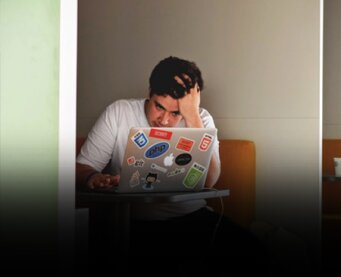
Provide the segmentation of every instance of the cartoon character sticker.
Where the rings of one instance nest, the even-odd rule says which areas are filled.
[[[140,130],[131,137],[132,140],[140,149],[147,145],[148,141],[148,139],[144,132],[141,130]]]
[[[199,150],[203,151],[207,151],[208,150],[210,146],[213,141],[213,137],[214,138],[212,135],[205,133],[203,136],[199,145]]]
[[[201,165],[197,163],[193,163],[193,164],[190,169],[187,173],[186,177],[184,178],[183,183],[185,187],[190,189],[195,187],[198,183],[202,176],[203,176],[206,169],[206,168]]]
[[[155,173],[148,173],[148,174],[145,179],[145,184],[143,186],[144,189],[147,190],[153,190],[154,188],[153,184],[158,181],[157,178],[157,174]]]

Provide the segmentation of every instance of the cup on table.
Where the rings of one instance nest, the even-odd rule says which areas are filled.
[[[335,172],[335,176],[337,177],[341,177],[341,158],[335,157],[334,160]]]

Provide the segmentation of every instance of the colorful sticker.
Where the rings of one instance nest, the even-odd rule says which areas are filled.
[[[169,147],[169,143],[165,142],[162,142],[154,144],[151,146],[146,150],[144,155],[146,158],[153,159],[163,155],[164,154],[168,151]]]
[[[152,137],[153,137],[161,139],[170,140],[172,136],[173,133],[172,132],[159,129],[151,129],[150,132],[149,136]]]
[[[154,188],[153,184],[158,181],[157,176],[157,174],[155,173],[148,173],[148,174],[145,179],[145,184],[143,186],[144,189],[147,190],[153,190]]]
[[[151,166],[152,169],[157,170],[161,172],[166,173],[167,171],[167,169],[157,165],[158,164],[152,163]]]
[[[165,157],[163,161],[164,166],[165,166],[169,167],[173,165],[174,159],[174,155],[172,152],[171,154]]]
[[[131,137],[131,138],[136,145],[140,148],[143,148],[148,142],[147,136],[145,135],[143,131],[138,131],[138,132]]]
[[[176,150],[177,149],[184,151],[189,152],[191,151],[193,146],[195,142],[195,141],[182,137],[180,137],[178,142],[176,146]]]
[[[136,170],[132,175],[130,179],[129,184],[131,187],[135,187],[139,185],[140,183],[140,174],[138,170]]]
[[[129,166],[134,164],[136,160],[134,156],[132,156],[128,158],[127,161],[127,162]]]
[[[191,155],[187,153],[183,153],[183,154],[178,155],[175,160],[175,163],[178,165],[182,165],[182,166],[187,164],[191,162],[192,158],[192,156]]]
[[[143,159],[139,159],[141,160],[136,160],[134,164],[134,167],[143,167],[145,162]]]
[[[213,141],[213,137],[214,138],[212,135],[205,133],[203,136],[199,145],[199,150],[203,151],[207,151],[209,147]]]
[[[184,180],[183,181],[184,186],[187,188],[194,188],[198,183],[202,176],[203,176],[206,169],[206,168],[201,165],[197,163],[193,163],[193,164],[189,171],[188,171],[186,176]]]
[[[176,168],[176,169],[168,173],[167,172],[167,177],[172,177],[180,174],[185,172],[185,168]]]

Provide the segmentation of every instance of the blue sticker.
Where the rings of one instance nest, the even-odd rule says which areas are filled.
[[[148,140],[146,136],[143,132],[144,131],[140,131],[136,133],[132,138],[132,139],[136,145],[140,148],[143,148],[148,142]]]
[[[166,142],[160,142],[162,143],[157,143],[151,146],[146,150],[145,154],[144,154],[146,158],[150,158],[151,159],[156,158],[166,153],[169,148],[169,144]]]

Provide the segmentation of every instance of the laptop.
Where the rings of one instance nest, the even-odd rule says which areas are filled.
[[[129,193],[152,192],[198,191],[203,190],[212,153],[213,153],[213,144],[217,135],[217,128],[165,128],[143,127],[134,127],[130,129],[121,171],[120,182],[116,189],[117,193]]]

